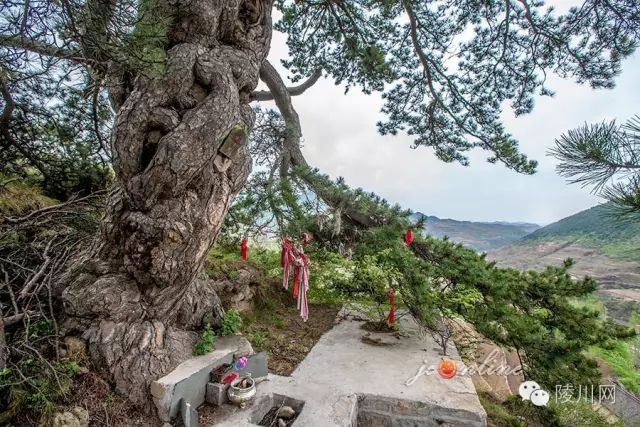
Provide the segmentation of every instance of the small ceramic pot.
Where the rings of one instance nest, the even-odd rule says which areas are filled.
[[[254,380],[249,376],[244,376],[236,379],[231,383],[227,391],[228,399],[233,403],[238,405],[242,408],[246,407],[246,403],[253,399],[257,392]],[[241,388],[237,386],[245,379],[249,385],[245,388]]]

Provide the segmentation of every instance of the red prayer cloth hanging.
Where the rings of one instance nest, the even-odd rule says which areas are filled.
[[[410,229],[408,229],[404,236],[404,240],[407,245],[411,245],[412,244],[414,239],[412,230]]]
[[[241,258],[244,262],[245,261],[247,260],[248,252],[248,242],[246,238],[243,238],[241,242],[240,249],[241,254]]]
[[[395,314],[394,293],[394,289],[390,288],[388,292],[389,303],[390,305],[390,309],[388,317],[388,323],[392,326],[395,322]]]
[[[283,269],[283,287],[288,290],[289,284],[289,277],[293,268],[293,297],[297,299],[297,307],[300,311],[300,315],[305,323],[308,318],[308,305],[307,296],[309,272],[309,258],[303,252],[296,249],[291,241],[284,239],[282,247],[281,258],[281,266]]]

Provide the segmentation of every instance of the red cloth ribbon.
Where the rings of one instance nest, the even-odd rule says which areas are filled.
[[[293,285],[293,298],[297,298],[298,297],[299,287],[299,283],[300,269],[296,268],[294,268]]]
[[[301,251],[296,250],[291,241],[285,239],[283,242],[281,256],[281,266],[283,269],[283,288],[288,289],[289,283],[289,279],[292,269],[294,274],[293,285],[293,297],[297,299],[297,306],[300,311],[300,315],[305,322],[308,318],[308,305],[307,296],[309,272],[309,258]]]
[[[404,240],[407,245],[411,245],[412,244],[414,239],[412,230],[410,229],[408,229],[404,236]]]
[[[244,262],[245,261],[247,260],[248,252],[248,242],[246,238],[245,238],[243,239],[242,239],[240,247],[241,253],[241,258]]]
[[[229,384],[233,381],[238,377],[238,374],[236,373],[232,373],[228,375],[222,380],[223,385],[224,384]]]
[[[395,322],[395,314],[394,293],[394,289],[390,288],[388,292],[389,301],[390,307],[390,309],[388,317],[388,323],[392,326]]]

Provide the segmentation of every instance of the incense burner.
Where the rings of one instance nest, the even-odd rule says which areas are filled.
[[[238,405],[242,408],[244,408],[248,402],[254,398],[257,392],[254,380],[249,376],[242,376],[232,381],[227,391],[228,399],[233,403]],[[246,387],[242,387],[240,386],[243,382],[245,380]]]

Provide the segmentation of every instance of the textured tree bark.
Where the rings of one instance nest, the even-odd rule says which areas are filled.
[[[5,329],[4,324],[4,320],[2,319],[2,315],[0,312],[0,369],[4,369],[6,367],[6,363],[8,358],[8,350],[6,346]]]
[[[207,322],[216,323],[223,312],[211,282],[203,275],[203,264],[210,246],[214,243],[233,198],[244,185],[251,168],[251,160],[244,145],[232,159],[225,158],[219,148],[225,143],[243,143],[253,124],[253,115],[249,105],[250,95],[257,85],[260,67],[268,52],[271,35],[271,0],[178,0],[174,5],[174,18],[168,34],[167,66],[163,78],[153,79],[137,76],[130,91],[123,82],[109,82],[119,108],[112,140],[118,186],[111,196],[101,235],[91,253],[70,274],[70,283],[63,295],[67,312],[71,317],[70,326],[82,331],[92,358],[112,376],[117,389],[135,403],[151,410],[148,383],[165,374],[191,355],[196,336],[189,330]],[[214,166],[215,157],[231,165],[226,169]]]

